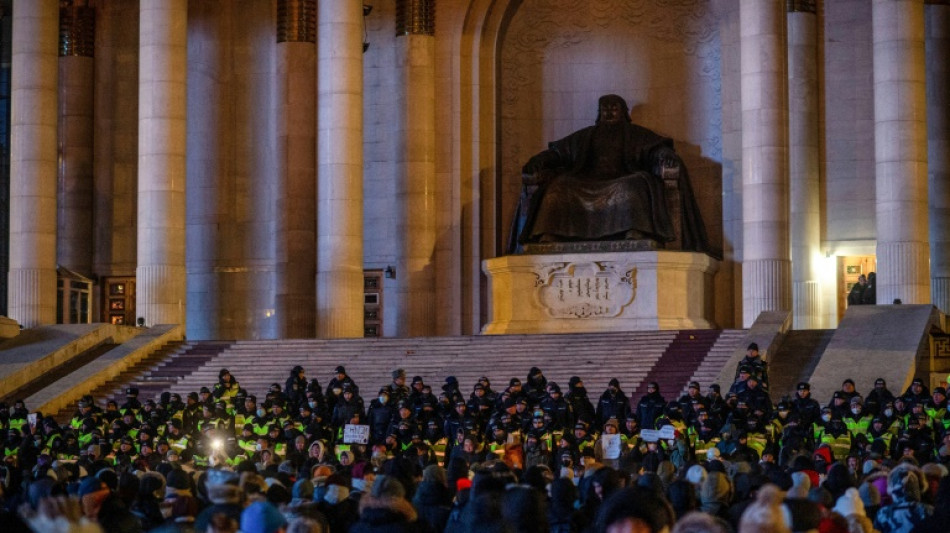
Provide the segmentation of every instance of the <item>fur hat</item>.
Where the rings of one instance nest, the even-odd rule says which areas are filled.
[[[859,486],[859,494],[865,507],[875,507],[881,505],[881,495],[877,487],[873,484],[866,481]]]
[[[922,487],[926,487],[926,481],[924,475],[921,470],[917,467],[908,463],[901,463],[891,471],[888,477],[888,483],[887,492],[894,500],[909,501],[920,501]]]

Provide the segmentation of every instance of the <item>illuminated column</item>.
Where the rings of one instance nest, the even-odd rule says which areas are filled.
[[[147,325],[169,323],[182,324],[185,317],[186,278],[185,259],[185,192],[186,160],[187,0],[140,0],[139,140],[138,145],[138,222],[136,288],[136,309]]]
[[[59,264],[88,276],[93,275],[93,152],[94,66],[95,8],[87,6],[71,5],[60,8],[59,85],[59,100],[60,104],[58,142],[60,157],[57,202],[57,256]]]
[[[10,268],[8,276],[8,310],[10,317],[26,327],[55,323],[56,318],[57,275],[56,246],[57,118],[59,3],[55,0],[35,0],[17,3],[12,22],[10,200]]]
[[[943,313],[950,313],[950,0],[939,0],[926,7],[927,96],[929,181],[932,301]]]
[[[362,22],[362,2],[355,0],[319,0],[318,5],[318,80],[317,151],[318,173],[317,212],[317,336],[323,338],[363,337],[363,121]]]
[[[926,82],[924,31],[924,0],[873,0],[873,65],[875,114],[877,273],[877,303],[888,304],[899,298],[905,304],[930,303],[930,283],[928,219],[927,166]]]
[[[435,176],[435,73],[434,0],[398,0],[396,4],[397,63],[399,80],[396,113],[396,134],[399,139],[397,182],[397,211],[395,236],[397,240],[396,277],[392,299],[387,297],[387,306],[391,305],[396,324],[396,336],[426,336],[435,334],[435,253],[436,235]]]
[[[788,8],[789,147],[789,185],[793,302],[793,328],[798,329],[816,329],[822,327],[820,284],[816,264],[820,256],[819,150],[818,105],[817,21],[815,1],[789,1]]]
[[[740,0],[742,142],[743,252],[742,274],[743,280],[743,325],[748,328],[762,311],[791,309],[791,267],[789,245],[788,125],[786,55],[786,0]]]
[[[281,338],[310,338],[315,335],[316,319],[315,311],[316,231],[315,205],[316,197],[316,101],[314,97],[316,86],[315,38],[316,34],[316,0],[279,0],[277,4],[277,23],[275,119],[277,149],[276,264],[275,297],[277,335]]]

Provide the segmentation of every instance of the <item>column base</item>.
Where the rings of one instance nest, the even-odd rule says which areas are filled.
[[[140,266],[136,269],[136,312],[138,316],[145,319],[145,325],[150,326],[162,324],[184,324],[186,311],[185,303],[186,285],[186,271],[184,266],[160,265]]]
[[[762,260],[745,260],[742,264],[743,298],[743,327],[749,328],[762,311],[786,311],[791,309],[791,261],[779,259],[764,259]]]
[[[57,273],[55,269],[37,269],[11,268],[8,274],[8,315],[26,328],[56,323]]]
[[[905,242],[883,243],[879,241],[877,247],[877,256],[876,295],[878,304],[891,304],[898,298],[904,304],[927,304],[931,301],[929,242]]]
[[[820,284],[816,281],[803,281],[793,283],[793,329],[821,329],[822,325]]]

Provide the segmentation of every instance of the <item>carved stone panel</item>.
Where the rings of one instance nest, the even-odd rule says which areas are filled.
[[[631,264],[606,261],[562,263],[539,266],[536,270],[538,290],[536,294],[539,303],[552,318],[575,318],[592,319],[619,316],[625,307],[634,300],[636,289],[636,267]]]

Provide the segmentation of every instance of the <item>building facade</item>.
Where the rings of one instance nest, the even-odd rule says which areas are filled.
[[[633,121],[672,138],[688,169],[710,238],[724,258],[715,282],[716,322],[721,327],[748,327],[761,310],[791,309],[796,328],[833,328],[844,309],[847,292],[861,273],[877,272],[877,302],[931,303],[950,311],[950,2],[944,0],[479,0],[14,0],[4,3],[3,56],[9,55],[9,253],[7,314],[27,327],[63,321],[185,323],[192,339],[451,335],[476,334],[487,321],[489,289],[480,263],[503,253],[521,185],[521,165],[551,141],[594,122],[598,96],[613,92],[627,99]]]

